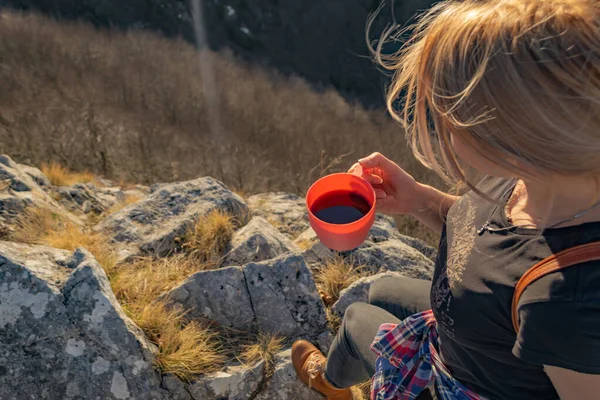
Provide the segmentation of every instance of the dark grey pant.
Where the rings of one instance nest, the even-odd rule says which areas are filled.
[[[345,313],[341,327],[333,342],[329,352],[325,373],[327,380],[339,388],[346,388],[367,381],[374,375],[375,369],[376,355],[370,348],[381,324],[386,323],[397,323],[411,315],[431,308],[430,303],[430,282],[406,277],[390,277],[378,280],[371,287],[369,293],[369,303],[355,303],[349,306]],[[420,400],[430,398],[428,393],[419,397]]]

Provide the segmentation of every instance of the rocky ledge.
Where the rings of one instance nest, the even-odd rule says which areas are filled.
[[[109,399],[262,400],[317,399],[322,398],[297,380],[290,359],[290,346],[294,339],[303,338],[316,342],[325,352],[335,331],[326,314],[342,317],[349,304],[366,300],[369,286],[376,280],[393,273],[423,279],[431,279],[435,250],[420,241],[399,234],[392,219],[379,215],[366,242],[353,252],[338,254],[323,247],[309,227],[302,198],[287,193],[266,193],[243,199],[212,178],[126,189],[110,185],[77,184],[65,187],[54,187],[39,169],[14,163],[8,156],[0,156],[0,225],[4,241],[0,241],[0,399]],[[197,376],[185,382],[170,374],[164,375],[154,368],[156,347],[125,313],[114,295],[105,271],[85,247],[69,251],[45,246],[17,243],[11,233],[18,229],[19,217],[31,207],[42,207],[60,215],[78,226],[94,225],[89,232],[106,236],[118,254],[117,269],[137,257],[164,258],[180,250],[180,238],[200,218],[217,209],[231,215],[239,222],[215,268],[193,273],[157,298],[173,309],[185,311],[186,320],[246,333],[272,333],[282,337],[283,348],[279,349],[270,362],[262,361],[247,366],[232,358],[220,371]],[[366,275],[341,292],[335,304],[325,304],[316,276],[329,261],[340,258]],[[129,190],[137,200],[119,210],[111,211]]]

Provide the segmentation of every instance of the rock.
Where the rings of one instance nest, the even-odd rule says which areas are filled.
[[[21,164],[20,166],[22,170],[32,178],[41,188],[45,189],[50,188],[51,184],[49,180],[41,170],[32,166],[24,165]]]
[[[336,252],[329,249],[319,242],[315,242],[310,248],[306,250],[301,253],[303,257],[310,266],[319,265],[331,260],[336,256]]]
[[[294,238],[309,227],[308,217],[306,209],[305,200],[297,195],[286,193],[279,192],[275,193],[267,193],[255,195],[248,198],[248,205],[255,216],[259,216],[264,218],[272,224],[281,232],[289,236]]]
[[[113,214],[94,228],[105,233],[115,241],[123,244],[130,248],[130,254],[142,253],[157,256],[164,256],[169,254],[179,247],[178,239],[190,229],[197,218],[217,209],[227,212],[240,219],[248,212],[247,206],[239,196],[226,189],[222,183],[209,177],[189,181],[167,184],[155,185],[152,189],[152,193],[147,197]]]
[[[397,239],[391,239],[386,241],[378,243],[368,242],[358,249],[345,255],[346,259],[357,265],[369,267],[370,272],[375,273],[379,273],[387,271],[399,272],[406,276],[421,279],[432,280],[434,265],[433,261],[414,248]]]
[[[334,339],[334,336],[332,332],[328,331],[321,333],[316,339],[315,344],[323,354],[327,355],[332,344]]]
[[[162,385],[164,389],[168,391],[168,400],[191,400],[192,398],[185,385],[181,380],[172,375],[166,375],[162,377]]]
[[[254,217],[247,225],[236,232],[232,239],[232,248],[223,261],[223,265],[242,265],[251,262],[257,262],[271,259],[289,252],[299,251],[300,249],[262,217]]]
[[[341,292],[338,301],[332,306],[331,310],[333,313],[341,318],[344,314],[346,310],[352,303],[359,302],[368,302],[368,296],[371,285],[375,282],[383,278],[398,276],[402,276],[402,274],[391,272],[388,272],[370,276],[359,279]]]
[[[301,256],[295,255],[288,255],[276,259],[259,263],[249,263],[244,268],[244,275],[256,317],[256,322],[260,331],[279,334],[283,336],[312,336],[317,335],[325,330],[327,326],[324,306],[318,293],[311,273]]]
[[[12,231],[12,227],[19,216],[23,214],[26,208],[30,207],[45,208],[67,218],[72,222],[81,225],[81,221],[68,213],[51,197],[38,184],[31,174],[38,174],[35,168],[26,167],[15,162],[9,157],[5,155],[0,155],[0,225],[5,230]]]
[[[287,349],[277,354],[275,361],[275,370],[265,389],[260,392],[255,398],[255,400],[289,400],[293,399],[312,400],[325,399],[322,395],[312,390],[306,385],[299,380],[292,364],[291,359],[291,350]]]
[[[237,267],[230,267],[221,269],[199,272],[191,276],[179,286],[171,290],[165,297],[170,304],[177,305],[185,310],[188,318],[193,319],[214,321],[227,327],[249,331],[256,330],[255,315],[243,270]]]
[[[59,198],[61,204],[71,211],[81,211],[84,213],[93,213],[99,215],[103,213],[118,202],[124,200],[124,193],[118,189],[109,188],[101,189],[97,188],[93,183],[79,183],[69,186],[56,187],[55,191]]]
[[[302,336],[307,337],[314,337],[325,330],[327,326],[324,306],[317,291],[312,275],[301,256],[288,254],[278,258],[258,263],[250,263],[241,268],[233,267],[201,272],[194,274],[178,287],[167,293],[165,297],[171,304],[181,307],[188,312],[187,316],[194,319],[213,321],[225,326],[246,331],[265,332],[292,337]]]
[[[233,400],[244,400],[251,399],[261,384],[264,378],[264,369],[265,363],[262,361],[249,368],[245,366],[236,366],[230,367],[223,371],[205,375],[201,378],[190,385],[189,392],[194,400],[200,400],[224,399]]]
[[[103,270],[90,254],[83,250],[77,250],[73,253],[42,246],[29,246],[0,241],[0,367],[0,399],[42,399],[165,399],[158,375],[152,368],[153,359],[147,343],[140,330],[126,317],[115,299]]]

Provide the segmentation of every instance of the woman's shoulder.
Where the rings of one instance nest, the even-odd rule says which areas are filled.
[[[529,285],[523,294],[518,306],[522,307],[528,304],[536,304],[541,307],[545,303],[548,307],[552,307],[552,303],[562,302],[587,303],[592,303],[600,308],[600,261],[592,261],[575,265],[566,269],[554,272],[544,276]]]
[[[483,176],[476,185],[477,189],[493,198],[498,198],[501,196],[514,186],[516,182],[516,178],[510,178],[487,176]]]

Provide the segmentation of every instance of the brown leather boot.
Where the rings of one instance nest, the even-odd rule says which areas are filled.
[[[326,380],[324,373],[326,362],[326,357],[313,345],[307,341],[303,340],[299,340],[294,343],[292,347],[292,362],[297,374],[302,381],[310,387],[324,395],[330,400],[354,400],[350,389],[340,389],[336,388]]]

